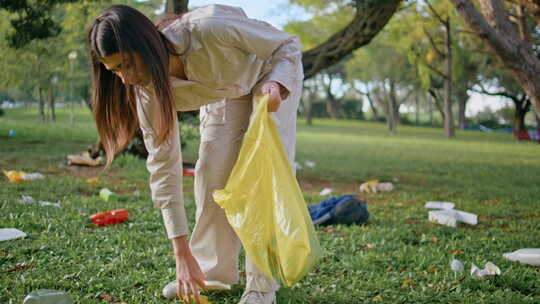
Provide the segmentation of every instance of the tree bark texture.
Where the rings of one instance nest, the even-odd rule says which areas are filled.
[[[452,109],[452,67],[453,54],[452,53],[452,42],[451,29],[450,18],[448,17],[445,21],[444,27],[445,29],[445,69],[444,90],[444,122],[445,136],[450,138],[455,136],[454,129],[454,123]]]
[[[188,8],[189,0],[166,0],[165,13],[174,14],[179,14],[184,13],[188,11]]]
[[[515,79],[530,98],[535,107],[536,113],[540,115],[540,61],[537,57],[531,44],[520,37],[517,31],[510,22],[507,10],[503,3],[499,0],[479,0],[480,3],[481,13],[470,0],[451,0],[459,13],[469,26],[475,31],[477,35],[489,45],[501,60],[506,67],[511,71]]]

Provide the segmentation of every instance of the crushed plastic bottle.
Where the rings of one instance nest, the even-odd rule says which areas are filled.
[[[540,266],[540,248],[523,248],[525,249],[520,249],[510,253],[507,253],[503,254],[503,257],[511,261],[516,261],[522,263],[531,265],[536,266]]]
[[[104,201],[109,201],[109,200],[113,201],[117,199],[117,197],[115,193],[106,188],[104,188],[100,190],[99,195]]]
[[[73,300],[64,292],[55,290],[41,289],[43,290],[39,290],[33,291],[24,298],[23,304],[74,304]]]
[[[115,210],[103,212],[100,212],[89,216],[89,219],[93,225],[101,226],[115,224],[124,222],[129,217],[129,213],[127,209],[119,209]]]
[[[464,266],[461,261],[457,260],[458,259],[453,259],[451,262],[451,267],[452,271],[456,272],[460,272],[464,271]]]

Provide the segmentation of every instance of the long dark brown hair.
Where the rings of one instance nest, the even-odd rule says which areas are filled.
[[[99,135],[107,156],[107,167],[111,164],[116,154],[125,148],[139,127],[139,123],[137,113],[136,100],[141,94],[140,87],[124,84],[116,74],[108,70],[100,60],[101,58],[118,53],[127,55],[134,67],[133,52],[138,54],[151,78],[151,84],[155,97],[149,102],[155,102],[157,107],[154,129],[156,144],[161,144],[170,137],[171,128],[176,118],[174,107],[173,96],[169,80],[169,54],[175,54],[174,47],[148,18],[143,14],[135,9],[125,5],[114,5],[107,9],[92,21],[87,33],[87,43],[91,61],[93,94],[91,100],[91,104]]]

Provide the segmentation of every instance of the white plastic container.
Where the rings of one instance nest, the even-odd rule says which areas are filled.
[[[453,227],[457,227],[457,222],[462,222],[471,225],[477,225],[478,221],[478,217],[476,214],[465,212],[460,210],[452,209],[444,210],[428,211],[428,217],[429,221],[438,223],[439,224],[448,226]]]
[[[430,201],[429,201],[427,202],[426,202],[424,207],[426,208],[435,209],[446,209],[444,210],[453,209],[455,206],[455,204],[451,202]]]
[[[511,261],[515,261],[535,266],[540,266],[540,248],[523,248],[525,249],[520,249],[510,253],[507,253],[503,254],[503,257]]]

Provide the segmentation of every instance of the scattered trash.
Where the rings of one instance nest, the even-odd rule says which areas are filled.
[[[464,266],[462,262],[456,259],[453,259],[451,262],[450,266],[452,270],[452,271],[456,272],[460,272],[464,271]]]
[[[462,222],[466,223],[470,225],[477,225],[478,221],[478,215],[458,210],[452,209],[448,209],[450,210],[445,210],[429,211],[428,215],[429,221],[444,225],[451,227],[457,227],[457,222]]]
[[[525,249],[520,249],[510,253],[506,253],[502,256],[508,260],[513,261],[514,261],[535,266],[540,266],[540,248],[523,248]]]
[[[323,196],[331,194],[333,192],[333,188],[325,188],[321,191],[320,191],[319,195]]]
[[[8,132],[8,136],[12,137],[16,136],[16,131],[14,129],[10,129]]]
[[[115,210],[103,212],[100,212],[89,216],[89,219],[93,225],[101,226],[115,224],[124,222],[129,217],[129,213],[127,209],[119,209]]]
[[[44,289],[40,290],[33,291],[24,298],[23,304],[74,304],[73,300],[63,291],[51,290]]]
[[[304,164],[306,167],[313,168],[316,166],[316,163],[312,161],[305,161]]]
[[[18,171],[14,170],[7,171],[3,171],[4,174],[8,179],[10,183],[19,183],[24,181],[40,179],[46,178],[43,174],[39,173],[26,173],[22,171]]]
[[[22,195],[21,200],[20,198],[17,202],[25,204],[36,203],[36,202],[33,197],[26,195]],[[58,203],[54,203],[47,201],[38,201],[37,203],[41,206],[51,206],[60,207],[60,201],[56,202]]]
[[[80,154],[76,155],[68,155],[67,157],[68,161],[68,165],[84,165],[93,167],[98,166],[102,163],[103,159],[104,158],[100,157],[93,159],[88,151],[85,151]]]
[[[33,197],[26,195],[22,195],[21,200],[20,198],[17,202],[26,204],[30,203],[34,203],[36,201],[33,198]]]
[[[46,177],[43,174],[39,173],[27,173],[29,174],[24,174],[23,179],[26,180],[30,180],[43,179]]]
[[[394,187],[394,185],[393,184],[388,182],[389,183],[380,183],[376,185],[376,188],[377,192],[389,192],[393,191]]]
[[[60,201],[59,201],[55,203],[47,201],[38,201],[38,204],[41,206],[48,206],[61,207],[60,205]]]
[[[361,184],[359,188],[360,192],[369,193],[385,192],[389,192],[393,191],[394,187],[395,186],[391,183],[381,183],[377,180],[370,180],[366,182],[362,184]]]
[[[310,215],[313,221],[314,225],[350,224],[361,224],[367,221],[369,217],[369,213],[367,209],[367,203],[358,199],[357,195],[352,194],[334,197],[323,201],[316,205],[309,205],[308,208]]]
[[[190,168],[183,168],[183,176],[195,176],[195,170]]]
[[[85,179],[87,180],[85,181],[87,184],[91,184],[94,185],[99,183],[99,179],[96,177],[92,178]]]
[[[473,263],[472,262],[471,269],[471,276],[475,279],[479,280],[483,279],[488,276],[491,276],[500,275],[501,271],[500,270],[496,265],[491,262],[487,262],[484,269],[480,269]]]
[[[117,198],[115,193],[106,188],[104,188],[100,190],[99,195],[102,199],[106,201],[113,200]]]
[[[1,228],[0,231],[0,241],[4,241],[11,240],[19,238],[23,238],[27,236],[27,234],[17,229],[13,228]]]
[[[453,209],[455,206],[455,204],[451,202],[447,202],[431,201],[426,202],[426,203],[424,207],[426,208],[435,209],[446,209],[444,210]]]

